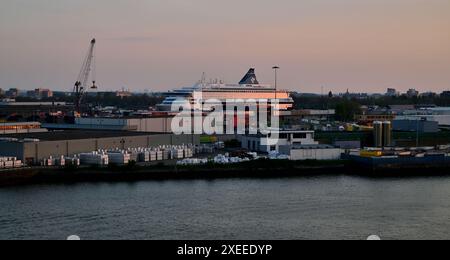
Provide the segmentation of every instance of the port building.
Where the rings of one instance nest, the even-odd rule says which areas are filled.
[[[269,153],[273,151],[279,152],[281,146],[304,145],[316,145],[319,143],[314,140],[314,131],[308,131],[286,130],[277,130],[278,137],[276,141],[272,141],[273,136],[265,135],[261,134],[251,135],[246,135],[239,137],[242,144],[242,148],[252,151],[257,152]]]
[[[394,120],[393,123],[393,131],[409,132],[430,133],[436,133],[440,131],[439,128],[439,122],[435,121],[430,121],[425,118],[422,120],[419,118],[415,118],[415,120],[409,119],[404,119]]]
[[[266,153],[270,154],[275,153],[288,156],[289,160],[339,160],[343,151],[341,148],[329,145],[323,145],[316,141],[315,140],[315,131],[285,130],[278,130],[278,140],[268,141],[275,136],[257,134],[259,135],[247,135],[240,137],[241,139],[242,148],[255,152]]]
[[[48,129],[41,128],[41,123],[37,122],[14,122],[12,123],[0,123],[0,135],[11,134],[27,133],[46,132],[47,130]]]
[[[109,117],[98,117],[76,118],[74,124],[55,124],[51,123],[47,124],[43,124],[43,127],[54,130],[93,130],[116,131],[124,131],[147,132],[168,133],[172,133],[172,129],[171,126],[174,115],[166,115],[164,116],[142,117],[123,117],[117,118]]]
[[[280,154],[284,154],[289,156],[290,160],[340,160],[343,150],[330,145],[295,145],[291,146],[280,146]]]

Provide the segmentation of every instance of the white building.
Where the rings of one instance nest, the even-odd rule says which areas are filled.
[[[258,152],[268,153],[272,151],[280,151],[280,146],[288,146],[311,145],[319,145],[314,139],[314,131],[299,131],[285,130],[281,130],[276,133],[278,133],[278,139],[274,138],[274,135],[270,136],[266,135],[247,135],[241,137],[242,148],[253,151]]]
[[[281,154],[289,156],[290,160],[339,160],[343,151],[342,149],[327,145],[321,145],[314,140],[315,131],[303,131],[281,130],[277,132],[279,136],[278,140],[266,135],[247,135],[241,137],[242,147],[243,148],[251,151],[265,153],[270,153],[275,151]]]
[[[280,153],[284,154],[289,156],[290,160],[337,160],[341,159],[342,150],[329,145],[303,145],[299,146],[280,146]]]

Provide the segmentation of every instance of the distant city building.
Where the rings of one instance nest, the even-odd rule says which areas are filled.
[[[368,93],[350,93],[348,89],[346,93],[342,93],[338,96],[348,99],[352,99],[365,100],[369,98],[370,97]]]
[[[440,96],[442,97],[449,98],[450,98],[450,91],[445,91],[443,92],[442,92]]]
[[[128,90],[122,89],[121,91],[117,91],[116,94],[117,97],[121,97],[122,98],[127,97],[131,97],[132,95],[132,93]]]
[[[49,89],[38,88],[33,90],[28,91],[24,90],[20,90],[16,88],[12,88],[7,91],[0,89],[0,96],[2,96],[13,99],[19,97],[24,97],[40,99],[53,97],[53,91]]]
[[[53,97],[53,91],[49,89],[44,89],[38,88],[40,89],[35,89],[35,95],[39,98],[49,98]]]
[[[13,88],[9,89],[9,90],[5,92],[5,96],[9,98],[15,98],[19,96],[19,90],[16,88]]]
[[[433,98],[437,96],[437,94],[433,92],[426,92],[419,95],[422,97],[429,98]]]
[[[399,92],[396,89],[392,88],[388,88],[386,94],[386,96],[391,97],[395,97],[399,96]]]
[[[384,95],[383,94],[375,93],[373,94],[371,94],[370,97],[376,99],[382,98]]]
[[[406,113],[404,112],[410,111],[414,111],[416,109],[415,105],[389,105],[388,108],[388,113],[393,114],[397,114],[395,115]]]
[[[66,114],[73,110],[73,106],[64,102],[15,102],[15,99],[6,98],[0,100],[0,120],[5,119],[18,117],[21,120],[28,120],[31,118],[32,121],[37,120],[36,117],[42,118],[53,113],[57,113]]]
[[[420,93],[418,93],[420,92],[414,89],[409,89],[406,94],[407,96],[411,98],[416,97],[418,97]]]
[[[27,91],[26,96],[30,98],[35,98],[35,91],[33,90],[29,91]]]

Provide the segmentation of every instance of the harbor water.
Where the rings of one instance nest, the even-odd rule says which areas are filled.
[[[0,239],[65,239],[73,234],[84,239],[274,239],[365,239],[371,235],[377,235],[384,239],[450,239],[450,177],[410,178],[371,178],[340,176],[324,177],[285,178],[281,179],[247,179],[168,181],[147,181],[128,183],[83,183],[67,185],[39,185],[18,187],[0,188]]]

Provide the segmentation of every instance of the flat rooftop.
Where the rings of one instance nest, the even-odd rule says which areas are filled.
[[[164,134],[162,133],[139,132],[119,131],[108,131],[86,130],[70,130],[66,131],[61,131],[41,132],[35,133],[13,134],[5,134],[0,137],[5,138],[28,139],[38,139],[42,141],[55,141],[70,140],[91,139],[106,138],[123,137],[144,136]]]
[[[8,122],[4,123],[0,123],[0,126],[19,126],[36,125],[41,125],[41,123],[37,122]]]
[[[65,102],[0,102],[0,106],[66,106],[69,105]]]

